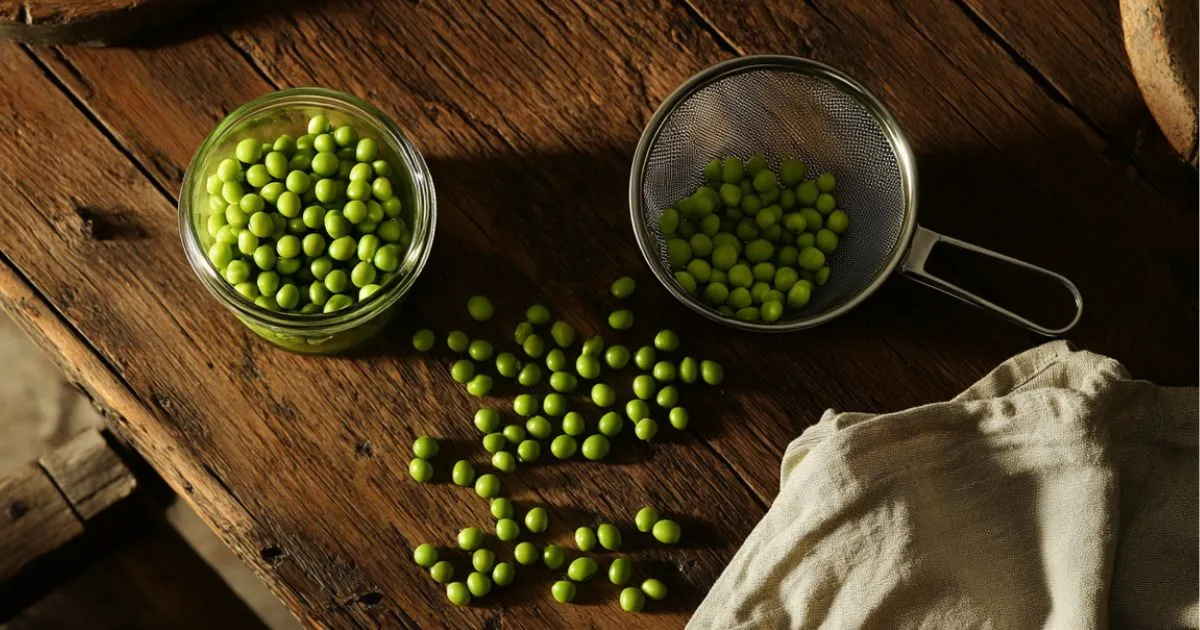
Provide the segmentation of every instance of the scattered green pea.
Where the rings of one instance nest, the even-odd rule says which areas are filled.
[[[598,377],[601,369],[599,360],[594,356],[585,354],[581,354],[576,360],[575,370],[578,375],[583,378],[591,380]]]
[[[460,460],[452,467],[452,480],[456,485],[463,486],[469,486],[473,484],[475,480],[475,472],[474,468],[470,462],[465,460]]]
[[[634,428],[636,437],[643,441],[650,441],[656,436],[658,428],[657,422],[653,419],[648,417],[640,420],[635,423]]]
[[[653,600],[659,601],[665,598],[667,594],[667,588],[664,583],[659,580],[654,578],[650,578],[643,581],[641,585],[641,591],[648,597]]]
[[[486,595],[490,592],[492,585],[490,578],[486,574],[478,572],[473,572],[468,575],[466,585],[471,595],[475,597],[482,597]]]
[[[639,612],[643,609],[645,602],[645,597],[640,589],[632,587],[627,587],[622,590],[619,596],[619,602],[622,609],[628,612]]]
[[[548,308],[539,304],[535,304],[527,309],[526,314],[527,321],[534,325],[543,326],[549,323],[550,319],[550,312]]]
[[[477,339],[471,341],[467,351],[469,356],[474,360],[480,362],[491,359],[493,355],[493,348],[491,344],[484,340]]]
[[[646,370],[651,370],[656,360],[656,353],[654,348],[650,346],[644,346],[638,349],[634,356],[634,363],[639,369]]]
[[[447,336],[447,345],[450,350],[457,353],[461,353],[466,351],[469,345],[470,341],[469,337],[463,332],[458,330],[453,330]]]
[[[596,533],[598,541],[603,548],[610,551],[614,551],[619,550],[622,544],[622,537],[619,529],[615,526],[609,523],[601,523],[597,528]]]
[[[551,588],[551,593],[554,599],[561,603],[570,603],[575,599],[577,591],[576,585],[572,582],[564,580],[559,580],[554,583]]]
[[[557,545],[553,544],[547,544],[543,550],[542,559],[546,567],[552,570],[556,570],[560,568],[565,561],[565,553],[563,549]]]
[[[524,523],[527,530],[533,533],[542,533],[547,529],[549,521],[548,514],[545,508],[539,506],[530,509],[526,514],[524,518]]]
[[[531,363],[526,363],[519,371],[517,379],[520,384],[527,387],[531,387],[540,382],[542,375],[541,369],[535,364]]]
[[[512,564],[505,562],[500,562],[493,567],[491,575],[492,582],[497,586],[503,587],[511,584],[515,577],[515,569]]]
[[[562,426],[563,432],[570,436],[578,436],[583,434],[586,429],[584,420],[581,414],[574,412],[568,412],[563,416]]]
[[[478,549],[473,552],[471,561],[474,569],[479,572],[484,573],[491,571],[495,564],[495,553],[487,549]]]
[[[447,561],[443,560],[435,563],[430,569],[430,575],[436,582],[444,584],[450,581],[454,575],[453,565]]]
[[[508,451],[500,450],[493,454],[491,460],[492,467],[501,472],[507,473],[511,473],[515,471],[517,466],[517,461],[515,456]]]
[[[497,373],[507,378],[512,378],[517,376],[520,368],[520,364],[515,355],[508,352],[502,352],[496,355],[495,362]]]
[[[526,439],[527,435],[526,429],[522,425],[514,424],[503,428],[502,433],[507,443],[514,445],[518,445]]]
[[[417,457],[423,459],[431,459],[437,456],[439,449],[439,445],[437,440],[428,436],[421,436],[414,441],[412,448],[413,454]]]
[[[535,563],[539,560],[541,555],[534,544],[529,542],[522,542],[517,544],[514,550],[514,558],[519,564],[526,565],[530,565]]]
[[[668,361],[659,361],[654,366],[652,372],[653,377],[658,381],[668,383],[674,381],[677,375],[677,370],[676,366]]]
[[[513,410],[519,415],[525,417],[534,415],[538,410],[538,400],[533,394],[520,394],[513,399]]]
[[[660,519],[654,525],[652,529],[652,533],[655,539],[665,544],[672,545],[679,543],[681,535],[681,529],[678,523],[669,519]]]
[[[435,565],[438,561],[438,550],[430,544],[424,543],[415,548],[413,554],[413,559],[418,566],[428,569]]]
[[[490,320],[494,314],[494,308],[491,302],[486,296],[477,295],[470,298],[467,305],[468,311],[472,318],[480,322],[484,322]]]
[[[553,372],[566,370],[567,362],[565,353],[561,349],[555,348],[546,353],[545,362],[547,369]]]
[[[672,427],[678,430],[682,430],[686,429],[689,423],[689,415],[687,410],[682,407],[675,407],[669,410],[669,420]]]
[[[608,578],[611,583],[615,585],[623,585],[627,583],[632,574],[632,563],[626,558],[615,558],[610,565],[608,572]]]
[[[611,290],[611,294],[618,299],[624,299],[629,297],[634,293],[636,286],[635,280],[627,276],[623,276],[612,283]]]
[[[628,363],[630,359],[630,352],[625,346],[619,345],[609,346],[605,352],[605,362],[611,369],[618,370],[623,369]]]
[[[623,418],[619,413],[611,411],[606,413],[599,419],[597,427],[599,432],[604,435],[610,437],[618,435],[623,426]]]
[[[651,532],[655,523],[659,520],[659,514],[657,510],[650,506],[645,506],[636,513],[635,520],[635,524],[638,530],[645,533]]]
[[[564,434],[556,436],[552,441],[550,447],[550,451],[555,458],[562,460],[568,459],[574,455],[577,449],[577,442],[573,436]]]
[[[447,599],[453,604],[457,606],[464,606],[470,603],[471,597],[469,588],[463,582],[453,582],[446,585],[446,591]]]
[[[552,389],[561,393],[570,393],[575,391],[578,383],[577,378],[573,374],[566,372],[554,372],[550,377],[549,381]]]
[[[540,457],[541,451],[541,446],[539,442],[531,439],[526,439],[519,444],[517,449],[518,459],[522,462],[529,463],[535,461]]]
[[[473,551],[480,548],[483,542],[483,533],[479,528],[473,527],[461,529],[457,537],[457,543],[460,549],[467,551]]]
[[[585,526],[581,526],[575,530],[574,538],[578,549],[585,552],[591,551],[597,545],[597,539],[595,531],[590,528]]]
[[[649,406],[644,400],[638,399],[634,399],[627,402],[625,409],[626,415],[631,421],[636,422],[648,417],[650,412]]]
[[[678,393],[675,387],[671,385],[667,385],[659,390],[656,396],[656,403],[661,407],[668,409],[677,406],[679,398]]]
[[[538,334],[534,333],[527,336],[525,340],[522,344],[522,348],[526,355],[531,358],[540,358],[545,350],[545,343]]]
[[[585,341],[581,348],[581,356],[587,356],[598,357],[604,352],[605,344],[603,337],[599,335],[595,335],[586,341]]]
[[[485,451],[489,453],[494,454],[502,450],[506,443],[504,435],[498,432],[493,432],[484,436],[482,440],[482,445]]]
[[[574,342],[576,334],[575,329],[568,323],[558,319],[551,327],[550,333],[551,337],[558,346],[562,348],[567,348]]]
[[[640,374],[633,379],[632,389],[637,398],[644,400],[650,399],[654,396],[656,389],[655,382],[652,376],[648,374]]]
[[[718,385],[723,381],[724,375],[722,366],[717,362],[709,360],[703,360],[700,365],[700,369],[702,380],[709,385]]]
[[[475,368],[474,363],[467,359],[461,359],[453,364],[451,371],[452,379],[459,383],[464,384],[470,381],[475,376]]]
[[[600,460],[607,456],[610,447],[608,439],[604,435],[594,434],[584,440],[581,449],[582,453],[586,459],[595,461]]]
[[[575,582],[581,582],[590,580],[594,577],[598,570],[598,565],[594,559],[586,557],[580,557],[572,561],[569,565],[567,571],[567,575],[569,579]]]
[[[409,468],[409,474],[415,480],[421,483],[425,483],[431,480],[433,475],[433,466],[427,461],[420,458],[415,458],[410,461]]]
[[[611,328],[615,330],[629,330],[633,325],[633,313],[625,309],[621,309],[610,314],[608,318],[608,323]]]
[[[612,387],[604,383],[596,383],[591,390],[591,398],[594,404],[599,407],[604,408],[612,406],[616,400],[616,394]]]

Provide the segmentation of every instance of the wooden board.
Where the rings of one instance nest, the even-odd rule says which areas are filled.
[[[189,11],[202,0],[0,0],[0,37],[37,45],[76,44],[96,46],[111,45],[124,42],[150,27],[160,25]]]
[[[307,4],[284,16],[265,3],[249,3],[207,26],[214,31],[150,49],[3,49],[0,93],[17,118],[0,124],[15,150],[0,156],[0,297],[106,407],[116,426],[298,615],[315,624],[678,627],[772,499],[782,448],[827,407],[882,411],[948,398],[1004,358],[1041,340],[899,279],[842,320],[808,333],[779,338],[735,334],[690,315],[653,284],[633,244],[624,201],[631,148],[654,107],[689,74],[738,52],[805,53],[842,68],[869,84],[894,111],[919,151],[925,225],[1057,269],[1078,281],[1086,299],[1085,318],[1072,340],[1125,361],[1135,375],[1169,383],[1196,383],[1196,188],[1128,176],[1130,162],[1109,152],[1104,134],[1056,97],[957,3],[778,3],[736,11],[702,1],[616,7],[613,3],[397,3],[378,1]],[[458,527],[488,522],[483,502],[447,484],[420,487],[405,478],[410,440],[423,433],[447,436],[460,454],[476,439],[468,421],[475,403],[448,379],[446,355],[414,356],[406,342],[414,327],[432,323],[506,340],[520,308],[540,299],[589,332],[600,330],[607,283],[623,272],[639,280],[637,343],[665,325],[730,368],[725,387],[688,394],[686,404],[706,411],[688,436],[625,449],[631,454],[611,465],[546,465],[523,469],[504,481],[520,502],[552,504],[555,540],[597,517],[625,523],[645,501],[687,518],[691,544],[682,550],[637,549],[634,556],[665,571],[678,600],[655,614],[631,616],[614,609],[611,589],[597,588],[589,605],[566,607],[548,603],[549,572],[532,572],[519,590],[458,610],[405,558],[418,542],[448,545]],[[214,307],[181,258],[172,207],[189,154],[225,111],[269,89],[308,83],[348,90],[377,103],[412,134],[430,162],[440,197],[439,241],[407,312],[369,351],[338,358],[300,358],[271,349]],[[468,294],[491,293],[500,313],[496,325],[471,327],[463,307]],[[21,155],[70,156],[71,168],[45,168]]]

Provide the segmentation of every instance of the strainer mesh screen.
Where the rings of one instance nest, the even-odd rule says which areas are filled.
[[[827,284],[814,291],[812,302],[789,321],[812,317],[837,307],[866,289],[891,257],[903,230],[905,209],[901,167],[880,123],[858,100],[827,79],[794,71],[758,68],[724,76],[684,97],[668,114],[648,150],[641,188],[646,234],[658,246],[660,264],[668,268],[664,240],[657,225],[660,213],[703,184],[702,169],[711,158],[735,154],[743,159],[761,153],[777,171],[780,158],[794,154],[809,165],[809,178],[826,171],[835,175],[837,206],[848,214],[851,223],[836,252],[828,260],[832,270]]]

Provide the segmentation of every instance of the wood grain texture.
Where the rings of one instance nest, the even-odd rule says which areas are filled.
[[[64,545],[83,533],[83,524],[74,514],[70,506],[43,470],[32,462],[0,480],[0,505],[4,509],[0,514],[0,584],[12,578],[32,562]]]
[[[124,41],[142,29],[182,16],[202,0],[0,0],[0,37],[38,45],[75,44],[98,46],[111,45]]]
[[[105,509],[130,495],[137,486],[136,479],[117,454],[108,445],[99,431],[84,431],[62,446],[39,458],[38,463],[71,505],[75,513],[83,520],[88,520],[96,516]]]
[[[285,13],[264,2],[248,3],[180,38],[140,49],[3,50],[0,93],[16,117],[0,126],[16,145],[0,158],[0,233],[0,294],[58,356],[108,407],[118,428],[297,613],[313,624],[447,627],[679,626],[777,491],[777,461],[787,443],[829,407],[881,412],[949,398],[999,361],[1041,340],[899,279],[830,326],[780,339],[736,334],[692,316],[656,287],[636,252],[625,207],[629,155],[652,109],[687,76],[734,53],[767,51],[810,55],[843,68],[873,88],[902,121],[919,153],[925,225],[1054,268],[1079,282],[1088,308],[1074,341],[1125,361],[1137,377],[1194,385],[1196,360],[1195,189],[1159,189],[1126,176],[1127,163],[1108,154],[1105,140],[955,3],[771,3],[735,11],[705,2],[611,6],[617,3],[426,2],[414,4],[364,0],[305,4]],[[531,466],[504,480],[519,502],[553,505],[553,541],[597,517],[627,523],[637,505],[652,503],[687,520],[691,545],[683,550],[636,549],[636,557],[666,573],[678,601],[658,614],[631,616],[615,610],[611,589],[598,589],[584,607],[550,605],[548,572],[534,572],[520,588],[467,609],[449,608],[440,590],[405,559],[418,542],[448,545],[458,527],[488,522],[482,501],[444,483],[422,488],[405,479],[409,443],[420,433],[447,436],[451,451],[482,462],[468,418],[476,404],[448,379],[446,355],[414,356],[405,348],[413,327],[431,324],[507,341],[517,313],[533,300],[545,301],[587,333],[600,332],[608,282],[623,272],[639,280],[638,330],[621,341],[640,345],[660,326],[679,329],[689,350],[712,354],[730,368],[726,386],[686,394],[696,431],[648,446],[628,445],[616,463]],[[440,226],[432,259],[402,318],[365,352],[338,358],[303,358],[272,350],[216,307],[186,267],[174,232],[173,197],[192,150],[226,110],[275,87],[310,84],[351,91],[379,105],[414,137],[430,163],[439,194]],[[497,323],[470,324],[464,298],[485,288],[497,304]],[[42,169],[25,154],[69,158],[71,169]]]

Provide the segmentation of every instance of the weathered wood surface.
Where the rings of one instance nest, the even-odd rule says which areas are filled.
[[[1000,360],[1041,340],[903,280],[893,281],[855,312],[826,327],[781,339],[729,333],[672,303],[644,269],[626,221],[625,190],[631,149],[655,106],[687,76],[732,54],[768,51],[807,55],[843,68],[873,88],[903,123],[920,157],[924,225],[1059,270],[1079,282],[1087,308],[1073,341],[1124,360],[1135,375],[1177,385],[1196,383],[1196,190],[1194,173],[1141,177],[1144,156],[1117,144],[1157,130],[1130,131],[1120,109],[1079,96],[1082,58],[1120,64],[1120,40],[1102,36],[1100,16],[1074,23],[1083,6],[1026,14],[1001,2],[775,3],[733,11],[719,3],[397,3],[380,1],[305,3],[287,13],[263,1],[138,49],[0,49],[0,97],[16,116],[0,125],[14,145],[0,156],[0,298],[109,412],[117,428],[306,621],[331,625],[383,623],[410,626],[679,626],[769,503],[777,487],[777,461],[786,444],[826,408],[890,410],[950,397]],[[639,280],[637,343],[667,324],[729,368],[726,386],[685,396],[698,412],[690,435],[645,446],[629,444],[616,464],[535,465],[505,478],[518,503],[550,502],[557,540],[596,517],[628,523],[636,506],[649,502],[688,521],[691,545],[681,550],[638,549],[634,556],[661,565],[677,599],[656,614],[630,616],[615,609],[612,588],[589,588],[589,606],[551,605],[548,571],[524,571],[521,588],[457,610],[406,556],[421,541],[449,545],[458,526],[488,523],[484,504],[468,492],[447,485],[417,486],[405,477],[410,440],[423,433],[447,436],[457,452],[482,462],[468,418],[477,404],[449,380],[446,356],[415,356],[406,346],[412,328],[429,322],[507,340],[518,309],[541,299],[590,333],[610,307],[604,288],[621,272]],[[270,89],[311,83],[354,92],[381,106],[415,137],[433,169],[441,215],[434,255],[401,320],[370,351],[339,358],[299,358],[270,348],[217,309],[186,265],[178,245],[173,204],[190,153],[227,110]],[[492,294],[499,312],[496,325],[470,326],[462,304],[480,289]],[[1075,57],[1029,34],[1039,20],[1078,36]],[[1105,88],[1145,117],[1126,69]],[[33,155],[63,161],[47,169]]]
[[[0,518],[0,585],[12,578],[32,562],[50,553],[83,534],[89,521],[130,495],[137,486],[136,479],[114,451],[110,449],[98,431],[89,430],[0,481],[0,506],[4,510]]]
[[[116,44],[136,34],[139,30],[159,25],[189,12],[200,0],[0,0],[0,37],[38,45],[79,44],[96,46]]]

